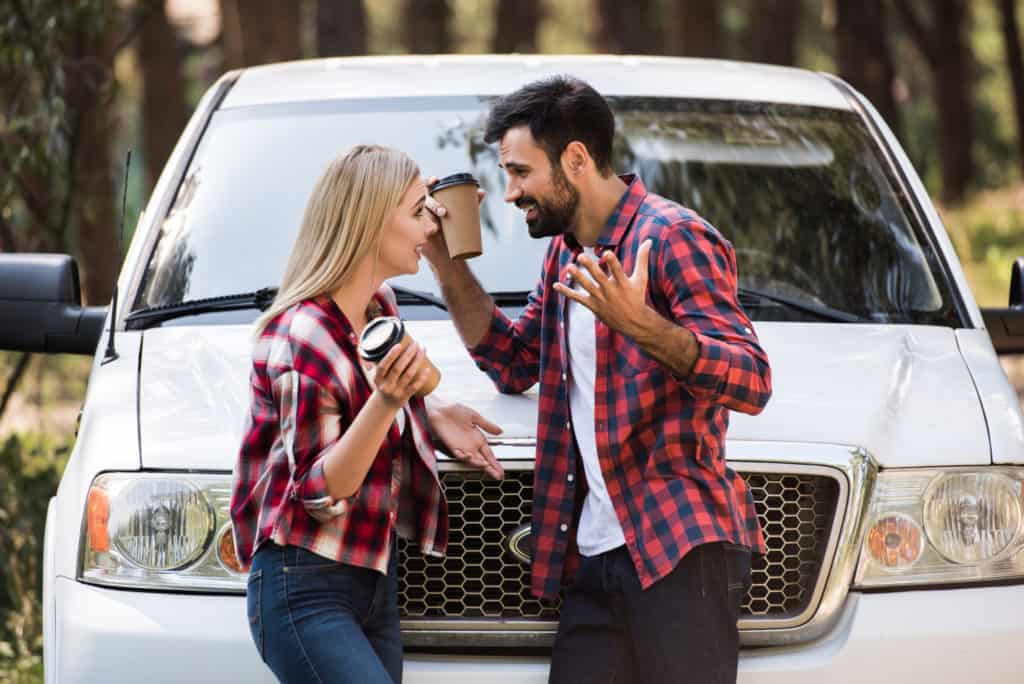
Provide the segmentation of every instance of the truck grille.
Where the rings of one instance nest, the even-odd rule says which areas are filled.
[[[507,470],[504,482],[484,480],[478,471],[442,471],[442,481],[448,498],[451,529],[447,558],[427,558],[400,539],[399,604],[404,620],[522,619],[548,622],[557,620],[559,601],[540,601],[529,593],[530,569],[515,559],[506,547],[507,535],[530,521],[533,471]],[[752,492],[767,546],[767,555],[753,558],[752,587],[743,606],[743,616],[749,620],[786,618],[799,615],[806,609],[821,575],[839,496],[839,485],[834,478],[819,474],[743,472]]]

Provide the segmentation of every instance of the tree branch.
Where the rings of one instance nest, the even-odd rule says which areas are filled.
[[[24,352],[20,357],[14,368],[8,377],[7,383],[3,394],[0,398],[0,418],[2,418],[10,400],[17,388],[27,369],[32,356],[30,352]]]

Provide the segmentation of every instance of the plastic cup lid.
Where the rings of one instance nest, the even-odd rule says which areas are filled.
[[[470,173],[457,173],[445,177],[439,180],[428,188],[428,192],[433,193],[445,188],[465,184],[471,184],[479,186],[479,181]]]

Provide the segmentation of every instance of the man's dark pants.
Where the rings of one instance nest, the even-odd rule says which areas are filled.
[[[625,546],[597,556],[583,558],[574,581],[565,590],[558,633],[552,655],[550,684],[663,684],[686,682],[705,684],[734,684],[737,675],[738,643],[737,620],[740,606],[750,586],[750,551],[724,542],[698,546],[681,559],[675,570],[644,591]]]

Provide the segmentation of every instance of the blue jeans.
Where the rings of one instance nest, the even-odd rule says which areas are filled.
[[[735,684],[739,649],[737,623],[740,607],[751,583],[750,551],[725,543],[708,543],[692,549],[669,574],[644,591],[625,546],[595,556],[583,558],[573,583],[566,588],[555,645],[549,682],[553,684],[660,684],[664,683]]]
[[[252,637],[263,660],[282,683],[317,683],[400,684],[402,677],[402,651],[397,590],[397,553],[394,542],[387,576],[371,570],[332,561],[301,548],[267,543],[254,556],[247,586],[247,609]]]

